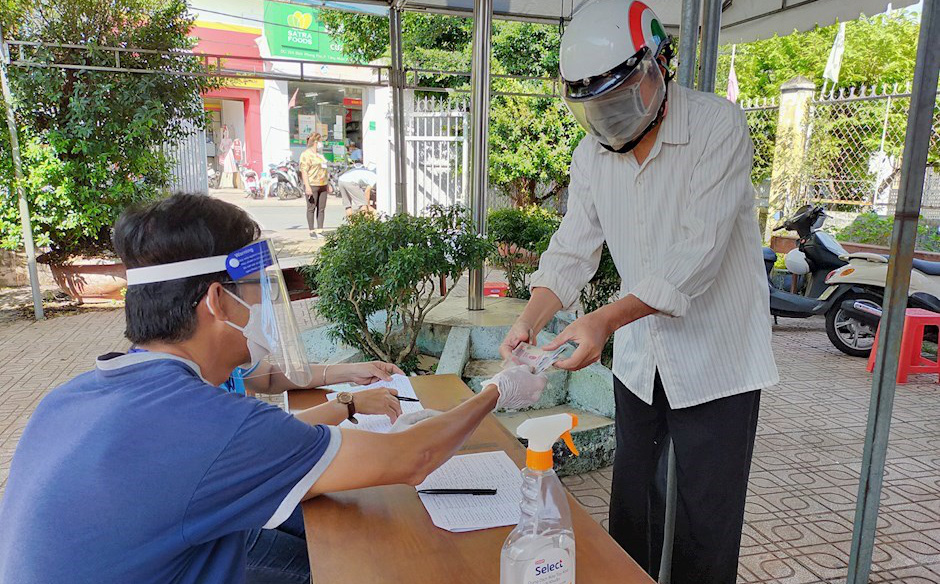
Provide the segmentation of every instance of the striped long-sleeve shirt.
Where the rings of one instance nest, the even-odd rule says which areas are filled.
[[[654,377],[658,368],[671,408],[682,408],[776,384],[778,376],[771,348],[768,287],[762,261],[759,231],[753,206],[754,193],[750,178],[753,150],[744,114],[736,105],[720,97],[690,90],[673,83],[669,88],[668,108],[653,148],[641,166],[632,153],[609,153],[592,136],[584,137],[573,156],[567,213],[532,279],[532,286],[552,289],[566,307],[572,305],[597,268],[602,244],[606,240],[622,279],[621,296],[633,295],[660,312],[622,327],[615,334],[613,373],[643,401],[652,403]]]

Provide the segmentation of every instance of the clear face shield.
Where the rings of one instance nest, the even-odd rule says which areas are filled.
[[[229,254],[127,270],[128,286],[168,281],[195,276],[226,272],[228,277],[221,282],[226,293],[246,309],[247,321],[243,326],[227,320],[228,325],[242,332],[246,339],[251,359],[243,378],[270,374],[273,368],[281,372],[293,383],[303,386],[312,384],[312,372],[292,309],[287,288],[272,245],[269,240],[261,240]]]
[[[645,49],[607,74],[579,81],[565,81],[565,103],[578,122],[586,131],[611,148],[617,150],[639,137],[656,118],[666,95],[666,83],[659,64],[651,50]]]

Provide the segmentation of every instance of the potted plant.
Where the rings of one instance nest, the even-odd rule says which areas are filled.
[[[418,360],[417,339],[427,313],[444,300],[455,282],[467,269],[482,264],[490,252],[492,244],[476,234],[466,209],[459,206],[446,207],[432,206],[423,217],[404,214],[378,218],[357,214],[331,235],[320,251],[315,268],[319,313],[330,322],[332,338],[357,348],[372,358],[395,363],[406,371],[415,371]],[[444,292],[440,287],[441,279],[451,282]]]
[[[536,269],[540,255],[547,247],[551,237],[560,225],[561,217],[553,211],[533,205],[524,207],[504,209],[490,211],[488,215],[488,236],[494,244],[494,249],[490,259],[493,264],[501,268],[506,275],[510,297],[528,299],[530,295],[529,290],[529,278]]]
[[[163,150],[205,124],[201,93],[218,85],[214,78],[173,74],[136,74],[43,67],[17,67],[9,69],[24,166],[24,189],[31,209],[33,234],[38,247],[47,249],[40,259],[49,264],[59,286],[79,301],[120,299],[124,284],[122,267],[110,250],[110,227],[126,206],[163,195],[169,181],[172,162]],[[155,53],[121,52],[122,68],[196,73],[203,71],[201,60],[188,52],[194,42],[188,37],[193,21],[183,0],[42,0],[27,6],[18,38],[46,43],[82,45],[83,49],[29,48],[29,58],[34,61],[68,62],[75,65],[114,67],[115,54],[96,47],[131,47],[179,53],[171,59]],[[0,192],[8,199],[0,215],[0,245],[13,250],[21,245],[22,234],[14,192],[8,135],[0,140]]]

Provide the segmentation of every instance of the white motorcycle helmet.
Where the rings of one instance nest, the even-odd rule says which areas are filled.
[[[667,62],[672,58],[671,39],[654,13],[646,4],[638,0],[595,0],[577,12],[563,33],[560,52],[560,71],[564,89],[564,100],[579,124],[609,150],[622,153],[630,150],[659,123],[665,110],[668,77],[664,76],[659,57],[663,56]]]
[[[788,271],[793,274],[798,275],[806,275],[811,271],[805,255],[802,251],[797,248],[794,248],[785,255],[785,264]]]

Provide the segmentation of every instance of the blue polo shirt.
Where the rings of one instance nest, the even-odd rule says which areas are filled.
[[[40,403],[26,427],[13,459],[5,495],[0,503],[0,582],[22,584],[181,583],[239,583],[245,581],[246,531],[253,528],[275,528],[287,519],[335,456],[341,441],[337,428],[307,425],[281,410],[257,400],[230,394],[204,381],[196,364],[170,355],[146,352],[106,355],[98,360],[97,368],[57,388]]]

